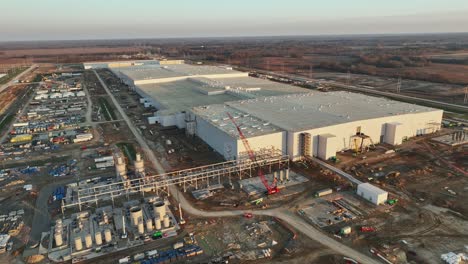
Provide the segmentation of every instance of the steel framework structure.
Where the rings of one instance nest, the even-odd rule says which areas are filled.
[[[261,168],[268,168],[271,174],[272,169],[289,169],[289,156],[281,153],[280,151],[271,149],[256,151],[257,161],[253,163],[246,155],[240,155],[238,160],[229,161],[198,167],[170,172],[165,174],[151,175],[135,179],[131,179],[95,186],[80,188],[78,185],[73,191],[72,198],[66,202],[62,199],[62,214],[66,208],[74,207],[78,206],[80,212],[83,204],[98,204],[99,201],[114,200],[114,198],[121,196],[127,196],[138,193],[144,195],[144,192],[153,191],[159,195],[159,192],[166,190],[168,186],[175,185],[181,186],[186,193],[188,187],[193,187],[196,189],[205,182],[208,187],[210,184],[210,180],[216,179],[218,184],[221,184],[221,177],[228,177],[230,184],[232,176],[236,176],[240,179],[252,176],[256,169]]]

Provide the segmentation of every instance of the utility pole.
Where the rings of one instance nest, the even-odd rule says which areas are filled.
[[[465,86],[464,93],[464,104],[467,104],[468,102],[468,85],[466,88]]]
[[[401,77],[398,78],[397,87],[397,93],[400,93],[401,89]]]

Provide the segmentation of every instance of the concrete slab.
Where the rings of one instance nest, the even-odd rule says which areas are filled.
[[[447,134],[449,135],[445,135],[433,138],[431,140],[436,142],[451,146],[457,146],[462,145],[468,143],[468,136],[463,137],[463,136],[458,140],[451,134]]]
[[[299,210],[300,214],[308,220],[318,226],[322,228],[340,223],[344,221],[351,220],[355,218],[369,213],[369,211],[363,209],[362,203],[352,194],[348,193],[335,193],[319,198],[314,198],[312,202],[307,206],[304,207]],[[369,208],[371,211],[374,207]]]
[[[214,191],[216,190],[223,189],[224,187],[224,186],[220,184],[217,184],[210,186],[207,188],[197,190],[193,190],[192,193],[193,197],[198,200],[203,200],[214,195]]]
[[[253,178],[244,179],[240,181],[243,190],[249,195],[253,196],[262,195],[265,193],[266,189],[259,177],[251,177]],[[282,183],[280,180],[280,173],[278,172],[276,176],[278,181],[276,186],[280,189],[284,189],[284,188],[302,184],[309,181],[308,179],[301,175],[291,171],[289,171],[289,181],[287,181],[285,175]],[[274,182],[274,174],[268,174],[264,176],[270,184]]]

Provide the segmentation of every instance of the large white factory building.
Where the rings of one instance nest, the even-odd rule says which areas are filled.
[[[192,119],[196,124],[196,134],[216,150],[227,158],[234,158],[245,150],[235,127],[227,117],[226,111],[234,117],[253,148],[272,148],[280,149],[294,160],[306,155],[315,156],[324,159],[328,159],[336,155],[336,151],[358,148],[380,143],[387,143],[393,145],[399,145],[407,138],[434,132],[439,130],[443,111],[435,109],[349,92],[315,92],[277,96],[273,96],[225,103],[221,105],[212,105],[192,108]]]
[[[228,117],[227,112],[233,116],[254,150],[266,148],[275,148],[290,156],[294,160],[309,155],[325,159],[335,156],[339,150],[364,148],[372,144],[385,143],[392,145],[399,145],[407,138],[434,132],[440,129],[443,111],[432,108],[349,92],[317,92],[293,86],[250,77],[246,73],[233,70],[229,67],[186,65],[181,61],[161,63],[146,62],[138,65],[127,65],[123,67],[108,67],[137,92],[142,97],[141,102],[148,106],[154,106],[158,111],[148,119],[150,123],[159,123],[164,126],[175,126],[186,129],[187,133],[198,136],[227,159],[235,159],[246,151],[235,127]]]

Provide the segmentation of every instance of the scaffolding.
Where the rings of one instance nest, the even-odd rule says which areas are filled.
[[[301,138],[300,142],[301,146],[301,152],[302,156],[310,156],[311,154],[311,134],[309,133],[301,133]]]
[[[81,212],[83,205],[90,205],[94,204],[97,206],[100,201],[107,201],[111,200],[114,204],[114,198],[122,196],[127,196],[138,193],[142,195],[146,192],[154,192],[158,195],[162,192],[166,192],[168,187],[173,185],[180,186],[185,193],[189,187],[196,189],[205,185],[208,187],[212,184],[221,184],[221,178],[228,178],[229,183],[232,185],[232,177],[238,177],[240,181],[244,178],[256,175],[256,169],[260,168],[267,171],[280,170],[289,168],[289,156],[282,154],[279,150],[269,149],[256,152],[257,162],[255,163],[241,155],[240,159],[177,171],[156,175],[147,175],[143,178],[132,179],[101,185],[96,185],[89,187],[81,187],[77,186],[73,191],[72,198],[66,201],[62,200],[61,208],[63,213],[66,208],[78,207]]]
[[[367,151],[369,151],[370,147],[375,147],[375,146],[370,136],[366,135],[362,133],[356,133],[358,134],[352,136],[350,139],[350,149],[352,149],[357,153],[363,153]]]

